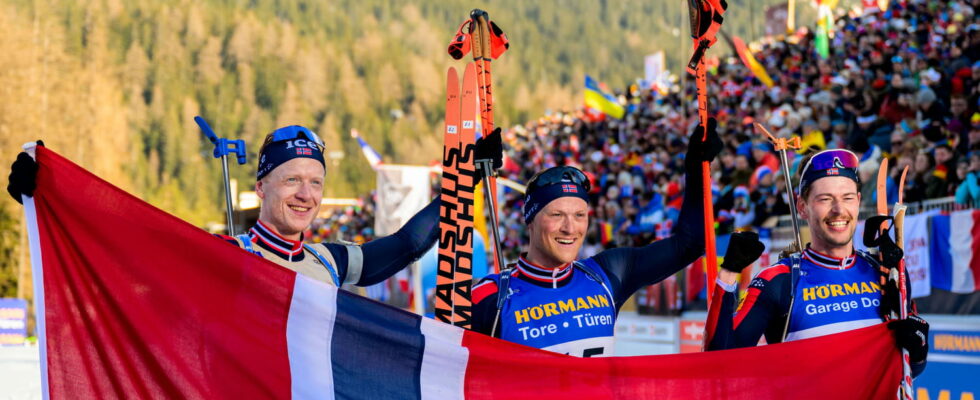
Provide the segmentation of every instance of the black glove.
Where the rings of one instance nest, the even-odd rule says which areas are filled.
[[[902,308],[907,306],[900,301],[900,292],[896,282],[889,279],[892,271],[898,268],[904,255],[903,251],[891,238],[888,231],[879,232],[883,222],[891,221],[889,230],[894,227],[893,216],[872,216],[865,223],[864,244],[868,247],[877,247],[880,263],[878,267],[879,277],[879,284],[882,290],[882,297],[880,309],[883,314],[889,314]]]
[[[688,149],[685,158],[685,163],[688,168],[700,167],[701,163],[705,161],[711,162],[721,151],[723,147],[723,143],[717,133],[717,122],[713,117],[708,120],[707,140],[704,139],[704,128],[701,124],[697,126],[689,138]]]
[[[758,259],[765,249],[765,245],[760,241],[757,233],[749,231],[743,232],[736,232],[731,235],[727,250],[721,268],[732,272],[739,273]]]
[[[897,268],[904,255],[903,250],[892,240],[887,231],[879,234],[880,226],[886,221],[890,221],[889,230],[894,229],[894,218],[890,216],[872,216],[867,219],[865,223],[864,243],[866,247],[877,247],[883,264],[888,268]]]
[[[489,135],[482,137],[476,141],[474,153],[475,160],[481,160],[488,159],[492,160],[492,170],[494,171],[502,167],[502,157],[503,155],[502,148],[501,129],[498,127],[492,131]],[[478,163],[476,168],[480,170]]]
[[[899,320],[895,320],[888,323],[888,327],[893,330],[895,335],[897,344],[902,348],[908,351],[911,363],[920,363],[925,360],[928,352],[928,339],[929,325],[926,321],[915,315],[909,315],[907,319]]]
[[[21,152],[15,161],[11,166],[11,173],[9,173],[7,191],[17,202],[22,204],[21,194],[32,197],[36,186],[36,177],[38,170],[38,165],[34,159],[25,152]],[[42,141],[38,140],[36,145],[41,146],[44,145]]]

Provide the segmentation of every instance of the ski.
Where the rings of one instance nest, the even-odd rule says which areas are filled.
[[[440,196],[440,218],[439,227],[440,231],[438,255],[437,281],[434,299],[434,313],[437,320],[447,323],[452,323],[454,319],[453,297],[455,276],[458,209],[458,176],[456,165],[459,147],[460,90],[458,74],[455,68],[450,67],[447,72],[446,91],[446,103],[444,129],[444,144]]]
[[[477,110],[476,79],[475,67],[471,62],[464,71],[462,90],[460,86],[458,75],[454,67],[447,71],[447,88],[444,139],[443,166],[440,195],[440,227],[437,280],[435,298],[435,318],[441,321],[466,328],[471,326],[471,298],[470,293],[472,276],[475,172],[474,157]]]
[[[894,285],[898,293],[898,304],[888,312],[884,319],[888,321],[908,318],[908,313],[905,266],[903,257],[898,260],[898,265],[888,265],[884,252],[879,249],[879,256],[882,272],[880,279],[880,284],[883,294],[887,285]],[[876,185],[876,207],[878,216],[888,216],[887,188],[888,158],[883,159],[879,168]],[[911,370],[908,350],[901,349],[902,356],[903,376],[897,391],[897,399],[912,400]],[[893,219],[896,232],[896,245],[903,250],[903,243],[904,235],[900,232],[904,227],[904,219],[906,208],[902,203],[901,196],[893,209]],[[888,235],[889,223],[886,219],[878,228],[880,236]],[[900,192],[904,189],[905,170],[903,173]]]
[[[909,294],[907,290],[907,276],[904,256],[897,267],[889,270],[888,284],[892,284],[897,286],[899,298],[898,316],[893,313],[892,318],[904,319],[909,317]],[[909,167],[907,165],[903,170],[899,183],[898,199],[893,209],[896,243],[904,252],[904,223],[907,207],[903,202],[904,185]],[[910,360],[908,350],[902,349],[902,357],[903,375],[897,398],[904,400],[911,400],[913,391]],[[882,181],[880,174],[878,180],[880,185]]]
[[[477,79],[475,65],[471,62],[464,70],[461,94],[459,146],[455,164],[457,176],[457,226],[453,303],[454,325],[469,329],[471,325],[472,309],[471,298],[474,227],[475,200],[474,193],[477,181],[474,162],[475,150],[475,137],[478,113]]]
[[[895,215],[896,235],[896,242],[903,250],[904,234],[902,229],[907,208],[903,201],[904,188],[909,166],[905,166],[901,175],[899,183],[899,189],[897,201],[893,211]]]

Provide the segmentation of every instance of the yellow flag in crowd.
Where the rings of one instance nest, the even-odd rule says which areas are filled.
[[[765,69],[754,57],[747,47],[742,39],[736,36],[733,36],[733,41],[737,52],[744,65],[765,85],[771,88],[774,84],[773,80],[768,74]]]

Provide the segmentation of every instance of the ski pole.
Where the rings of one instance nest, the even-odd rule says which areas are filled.
[[[780,154],[781,166],[787,190],[795,241],[796,248],[796,252],[802,252],[804,249],[801,234],[801,230],[797,213],[795,195],[792,184],[787,153],[788,149],[793,149],[798,150],[802,148],[801,139],[797,136],[791,139],[779,138],[774,137],[764,126],[759,123],[755,123],[755,128],[765,134],[773,145],[775,150]]]
[[[803,146],[799,137],[795,137],[791,139],[779,138],[774,137],[765,127],[758,123],[753,124],[757,130],[766,135],[773,145],[775,150],[779,151],[781,159],[781,167],[787,188],[792,223],[794,230],[795,245],[796,249],[795,253],[801,254],[804,248],[802,243],[800,226],[796,208],[795,194],[792,185],[788,159],[786,153],[788,149],[799,149]],[[790,319],[788,315],[783,326],[782,341],[786,341],[786,335],[788,332]],[[792,297],[790,303],[790,310],[795,302],[795,297]],[[791,284],[791,292],[794,290]]]
[[[723,21],[722,15],[725,11],[727,4],[718,0],[689,0],[689,7],[692,37],[694,44],[693,54],[687,66],[687,71],[695,75],[696,79],[699,119],[701,125],[705,127],[703,140],[707,140],[708,112],[706,78],[706,66],[704,60],[705,51],[717,40],[716,35]],[[705,258],[707,281],[707,299],[710,307],[714,290],[714,286],[718,271],[716,241],[714,227],[713,202],[711,188],[710,163],[705,160],[702,164],[703,202],[704,214]]]
[[[480,102],[481,132],[483,137],[487,137],[494,129],[491,65],[492,57],[490,30],[488,13],[483,10],[475,9],[470,12],[471,24],[471,49],[477,70],[478,93]],[[493,243],[493,253],[495,272],[499,273],[504,270],[505,261],[503,257],[501,242],[499,235],[499,224],[497,214],[496,187],[496,176],[492,168],[492,160],[475,160],[481,166],[482,174],[481,179],[484,185],[484,196],[490,211],[491,239]]]
[[[230,236],[236,235],[233,219],[233,212],[228,163],[228,154],[233,153],[237,155],[238,164],[242,165],[246,163],[245,145],[243,139],[231,140],[218,137],[204,119],[200,115],[193,118],[200,128],[202,132],[214,145],[213,157],[220,158],[222,162],[223,178],[226,202],[227,231]]]

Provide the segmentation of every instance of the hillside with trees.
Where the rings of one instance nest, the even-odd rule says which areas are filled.
[[[263,135],[280,125],[299,124],[313,128],[342,159],[328,160],[327,196],[358,196],[374,188],[374,174],[347,133],[353,127],[390,163],[425,164],[440,156],[445,69],[464,65],[446,55],[446,46],[461,21],[474,6],[487,9],[511,40],[511,49],[493,66],[498,125],[508,126],[541,116],[548,110],[573,108],[581,104],[582,76],[587,73],[617,89],[643,75],[643,56],[659,50],[667,51],[668,67],[677,74],[690,52],[686,1],[501,1],[497,2],[360,0],[326,1],[302,0],[6,0],[0,3],[0,94],[0,139],[4,176],[22,143],[42,138],[48,146],[105,179],[159,207],[199,226],[224,219],[219,162],[210,157],[211,147],[191,119],[202,114],[222,137],[246,139],[252,159]],[[5,195],[0,202],[0,297],[16,295],[17,266],[27,259],[20,207]],[[724,30],[750,39],[762,33],[763,8],[778,1],[731,0]],[[230,167],[242,191],[254,183],[254,158],[245,166]]]

